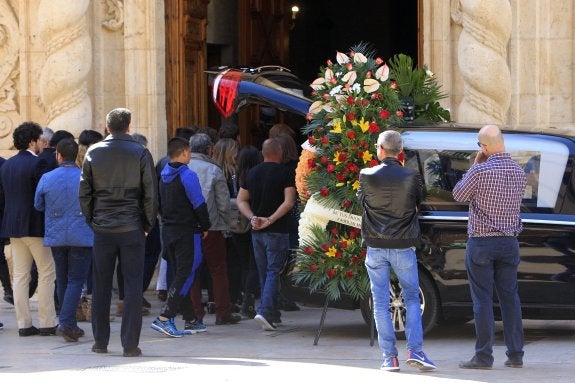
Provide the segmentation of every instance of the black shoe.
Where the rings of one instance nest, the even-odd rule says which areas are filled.
[[[74,329],[66,327],[59,326],[57,331],[58,335],[62,336],[67,342],[77,342],[79,337],[78,338],[77,334]]]
[[[124,349],[123,354],[124,357],[138,357],[142,355],[142,352],[140,348],[138,347],[137,347],[133,349]]]
[[[92,352],[100,354],[108,353],[107,347],[103,347],[96,344],[94,344],[91,349]]]
[[[522,358],[509,358],[504,362],[504,366],[514,368],[521,368],[523,367],[523,363]]]
[[[58,326],[53,326],[55,327],[41,328],[39,330],[39,335],[42,336],[56,336],[57,334],[57,330]]]
[[[13,295],[9,293],[5,293],[3,299],[8,303],[12,305],[14,305],[14,302]]]
[[[40,334],[38,328],[31,326],[31,327],[19,329],[19,336],[24,337],[36,335]]]
[[[4,326],[2,322],[0,322],[0,330],[4,328]]]
[[[165,302],[167,299],[167,290],[158,290],[157,296],[160,301]]]
[[[149,309],[152,307],[149,301],[148,301],[144,298],[142,298],[142,306]]]
[[[220,325],[235,324],[241,321],[241,316],[237,314],[233,313],[231,313],[223,317],[216,318],[215,325]]]
[[[82,329],[78,327],[77,327],[73,330],[74,332],[77,336],[78,338],[83,336],[85,335],[85,331]]]
[[[294,302],[290,299],[286,297],[279,293],[277,307],[278,310],[287,311],[299,311],[300,307]]]
[[[466,369],[483,369],[485,370],[492,369],[492,365],[488,364],[485,363],[480,361],[474,356],[471,360],[467,362],[463,362],[459,363],[459,368]]]

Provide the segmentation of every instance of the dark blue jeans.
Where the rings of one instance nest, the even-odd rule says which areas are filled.
[[[279,276],[281,271],[285,264],[289,250],[289,233],[272,233],[252,231],[252,237],[255,259],[259,275],[261,290],[260,304],[256,311],[265,317],[269,320],[279,319],[281,314],[277,308],[277,304],[279,289]]]
[[[66,327],[72,329],[77,328],[76,311],[83,287],[86,281],[92,260],[92,247],[67,247],[51,247],[56,269],[56,275],[57,295],[60,303],[59,326]]]
[[[94,239],[93,273],[92,328],[96,346],[101,349],[108,346],[110,334],[110,326],[109,319],[112,290],[112,282],[117,259],[121,256],[125,295],[121,327],[121,342],[124,349],[132,350],[138,346],[139,342],[142,324],[142,316],[141,311],[143,294],[142,290],[144,266],[145,235],[143,230],[121,233],[103,233],[95,232]]]
[[[517,272],[520,259],[518,242],[516,237],[473,237],[468,239],[465,260],[473,303],[476,335],[476,345],[475,349],[476,357],[485,364],[493,365],[492,349],[494,338],[494,326],[493,299],[494,287],[500,304],[507,355],[511,357],[522,357],[524,343],[522,322],[521,307],[518,291]]]

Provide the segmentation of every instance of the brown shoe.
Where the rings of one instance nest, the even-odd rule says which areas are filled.
[[[61,327],[61,325],[58,329],[58,335],[62,336],[67,342],[77,342],[79,338],[78,333],[75,329],[70,328],[66,327]]]

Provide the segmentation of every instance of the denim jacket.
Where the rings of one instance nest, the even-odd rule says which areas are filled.
[[[45,228],[44,245],[52,247],[61,246],[93,247],[93,231],[87,224],[85,218],[81,212],[78,195],[81,170],[72,162],[62,162],[58,168],[43,175],[40,180],[36,190],[34,204],[37,210],[45,212]]]

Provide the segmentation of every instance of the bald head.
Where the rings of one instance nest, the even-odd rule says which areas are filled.
[[[281,163],[283,156],[282,147],[280,142],[274,138],[270,138],[265,140],[262,146],[262,154],[264,158],[264,162],[276,162]]]
[[[505,150],[504,140],[501,131],[498,126],[494,125],[486,125],[481,128],[478,134],[478,140],[481,145],[482,149],[490,155],[495,153],[504,152]]]

